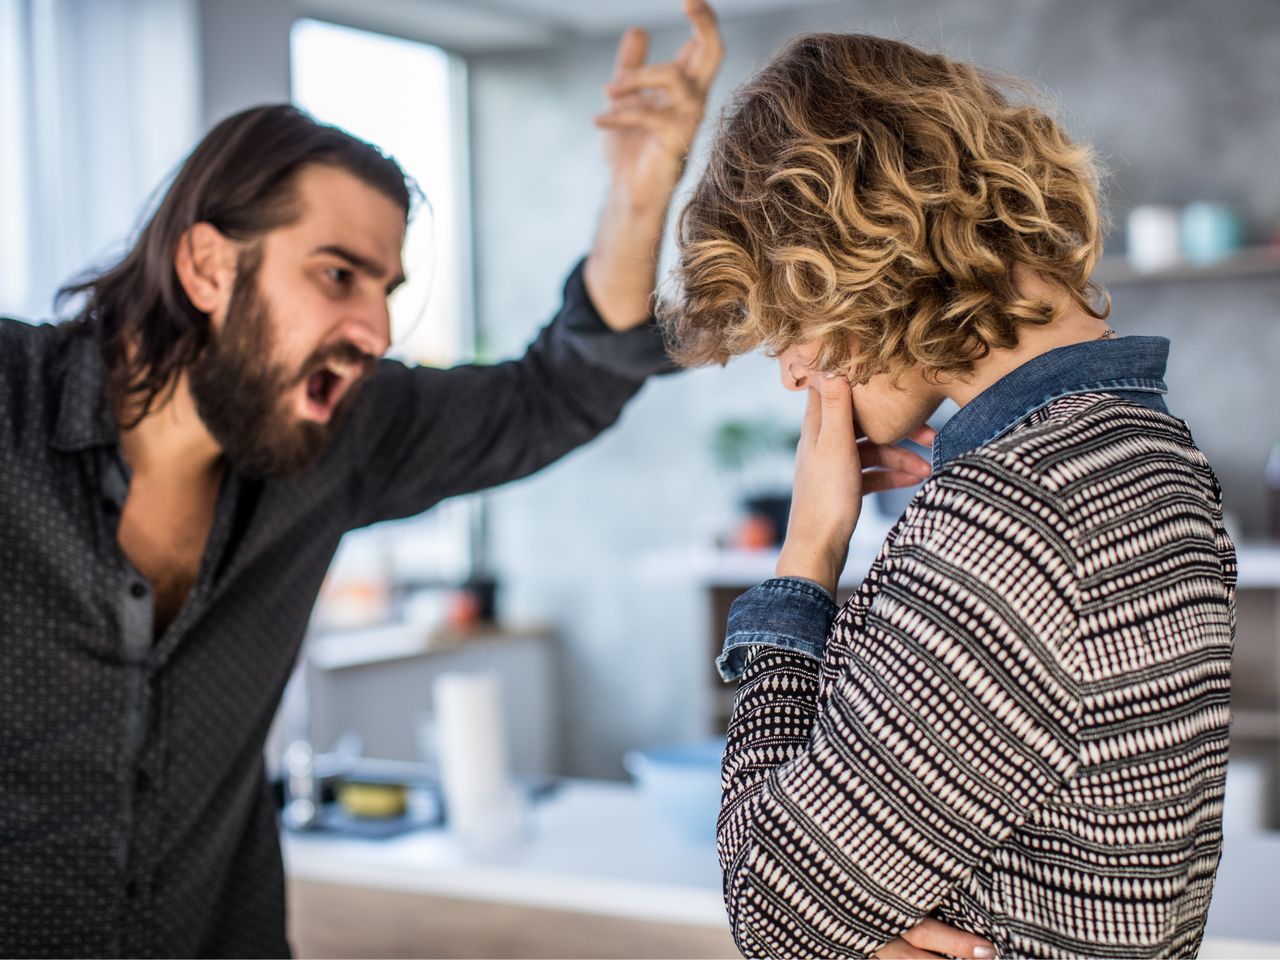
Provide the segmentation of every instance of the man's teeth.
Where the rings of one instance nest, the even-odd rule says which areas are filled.
[[[328,363],[325,368],[333,375],[343,381],[354,379],[360,373],[360,368],[356,365],[347,365],[339,363]]]

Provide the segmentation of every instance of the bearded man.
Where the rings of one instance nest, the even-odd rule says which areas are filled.
[[[412,199],[401,168],[375,148],[284,105],[252,109],[219,123],[191,153],[130,251],[117,265],[70,288],[85,304],[77,319],[51,326],[0,320],[0,868],[0,953],[11,956],[287,956],[278,827],[262,762],[263,743],[334,550],[346,530],[417,514],[443,499],[531,474],[605,430],[649,375],[669,367],[649,309],[663,219],[723,52],[713,14],[702,0],[686,0],[693,35],[672,64],[646,65],[643,33],[624,35],[604,116],[610,188],[591,253],[567,280],[562,308],[519,360],[488,367],[413,368],[382,358],[390,343],[388,296],[402,279],[401,250]]]

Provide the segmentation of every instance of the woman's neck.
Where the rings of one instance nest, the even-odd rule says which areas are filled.
[[[943,393],[961,407],[1015,369],[1043,354],[1060,347],[1100,339],[1107,335],[1109,328],[1106,322],[1087,313],[1065,291],[1028,273],[1022,273],[1018,279],[1018,289],[1026,295],[1046,301],[1054,307],[1056,318],[1044,326],[1025,325],[1019,329],[1017,346],[1006,350],[992,350],[987,356],[976,362],[973,371],[965,376],[943,384]]]

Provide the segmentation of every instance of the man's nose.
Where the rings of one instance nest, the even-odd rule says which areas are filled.
[[[344,331],[348,340],[360,349],[372,356],[379,357],[386,353],[391,344],[391,321],[388,303],[384,300],[369,306],[350,318]]]

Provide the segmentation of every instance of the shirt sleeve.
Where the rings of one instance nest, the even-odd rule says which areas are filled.
[[[1046,801],[1078,769],[1079,688],[1066,663],[1077,628],[1077,569],[1054,498],[1031,481],[990,465],[961,463],[925,487],[916,519],[899,533],[832,627],[824,662],[773,646],[751,647],[730,720],[723,772],[724,798],[717,836],[728,915],[737,946],[748,957],[843,957],[868,955],[930,913]]]
[[[565,283],[561,308],[519,359],[493,365],[463,365],[448,369],[409,366],[384,360],[360,397],[347,431],[353,460],[354,526],[415,515],[447,497],[495,486],[531,474],[598,435],[614,422],[648,376],[676,369],[665,351],[660,330],[653,321],[627,332],[615,332],[604,323],[587,295],[580,261]]]
[[[814,581],[798,577],[780,577],[768,580],[738,597],[730,608],[723,651],[716,662],[721,678],[727,681],[738,679],[743,672],[747,655],[754,646],[764,645],[793,651],[820,663],[829,631],[838,610],[834,600],[825,588]]]

